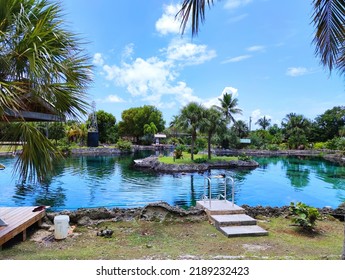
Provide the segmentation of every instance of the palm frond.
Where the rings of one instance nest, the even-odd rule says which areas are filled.
[[[12,123],[9,132],[6,136],[12,140],[14,139],[23,143],[21,152],[15,165],[14,172],[18,174],[23,181],[27,179],[35,181],[37,179],[41,181],[50,174],[53,167],[53,162],[62,156],[61,155],[56,149],[56,148],[39,130],[34,124],[26,122],[20,122],[16,123]]]
[[[192,33],[192,37],[198,34],[199,28],[199,22],[204,23],[205,19],[205,13],[206,3],[209,7],[213,4],[213,0],[184,0],[181,9],[176,16],[180,18],[181,22],[180,26],[181,30],[181,33],[184,34],[187,25],[190,19],[191,21]]]
[[[344,48],[345,30],[345,2],[342,0],[313,0],[314,7],[313,22],[316,29],[316,33],[313,41],[316,46],[315,54],[321,57],[321,63],[331,71],[337,67],[342,73],[345,71],[344,64],[344,51],[340,50]]]

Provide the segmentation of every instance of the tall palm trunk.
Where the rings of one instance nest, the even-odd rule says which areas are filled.
[[[211,160],[211,141],[212,135],[210,132],[208,135],[208,160]]]
[[[196,133],[194,132],[192,132],[192,136],[191,147],[191,159],[193,162],[194,158],[194,147],[196,139]]]

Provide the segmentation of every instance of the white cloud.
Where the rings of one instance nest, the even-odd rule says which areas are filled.
[[[222,64],[224,64],[238,62],[248,59],[252,57],[251,55],[241,55],[243,56],[239,56],[228,59],[222,62]]]
[[[307,68],[303,67],[291,67],[287,69],[286,74],[287,75],[293,77],[301,76],[305,75],[309,72]]]
[[[223,89],[221,97],[222,97],[225,93],[232,94],[233,99],[234,98],[237,98],[238,96],[238,89],[228,86],[229,87],[226,87]]]
[[[248,5],[248,4],[252,2],[252,0],[227,0],[224,5],[224,8],[232,10],[233,9],[239,8],[239,7]]]
[[[265,47],[261,45],[253,45],[255,46],[248,47],[246,50],[250,52],[254,52],[263,51],[265,50]]]
[[[259,110],[261,109],[257,109],[255,110],[251,113],[251,117],[252,125],[256,125],[255,124],[257,121],[262,115],[261,111]]]
[[[110,95],[105,99],[107,102],[114,103],[120,103],[124,102],[124,100],[116,95]]]
[[[122,54],[122,58],[123,60],[130,59],[131,59],[134,52],[134,44],[132,43],[128,44],[124,47]]]
[[[229,87],[225,87],[220,95],[220,96],[208,99],[206,102],[203,102],[203,105],[208,108],[212,107],[214,105],[220,105],[219,99],[223,99],[223,96],[225,93],[232,94],[233,98],[237,98],[238,96],[238,89],[228,86]]]
[[[96,101],[100,103],[121,103],[126,101],[124,100],[120,97],[116,95],[108,95],[108,96],[102,99],[97,99]]]
[[[104,60],[101,53],[97,53],[95,54],[94,55],[93,60],[93,64],[97,66],[103,66],[104,64]]]
[[[186,42],[183,40],[179,39],[177,40],[173,40],[167,48],[162,50],[166,52],[167,59],[175,61],[178,61],[184,65],[194,65],[201,64],[216,57],[216,50],[209,50],[206,45],[199,45],[191,43]]]
[[[162,16],[158,19],[155,25],[156,29],[160,34],[165,35],[169,34],[170,33],[175,34],[179,33],[180,29],[180,25],[179,21],[175,19],[176,14],[177,14],[181,7],[182,6],[178,4],[176,5],[172,5],[172,4],[164,7],[164,12]]]
[[[114,81],[117,86],[125,87],[132,96],[137,97],[152,104],[157,106],[157,103],[160,107],[167,106],[171,106],[171,101],[168,103],[162,103],[161,97],[171,95],[177,103],[184,105],[191,101],[201,101],[198,97],[193,94],[193,90],[184,82],[176,80],[179,74],[177,71],[177,66],[171,60],[162,60],[156,57],[152,57],[147,59],[137,58],[130,63],[123,62],[120,66],[114,65],[104,65],[103,70],[105,71],[107,80]]]

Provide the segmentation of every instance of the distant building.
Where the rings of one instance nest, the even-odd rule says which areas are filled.
[[[156,145],[159,145],[160,143],[160,139],[165,139],[167,136],[164,134],[157,133],[159,134],[154,134],[154,140]]]

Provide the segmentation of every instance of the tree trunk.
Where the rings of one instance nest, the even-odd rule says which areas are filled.
[[[194,158],[194,148],[195,138],[196,138],[194,134],[192,134],[191,150],[191,159],[193,162]]]
[[[211,160],[211,136],[209,133],[208,138],[208,160]]]

